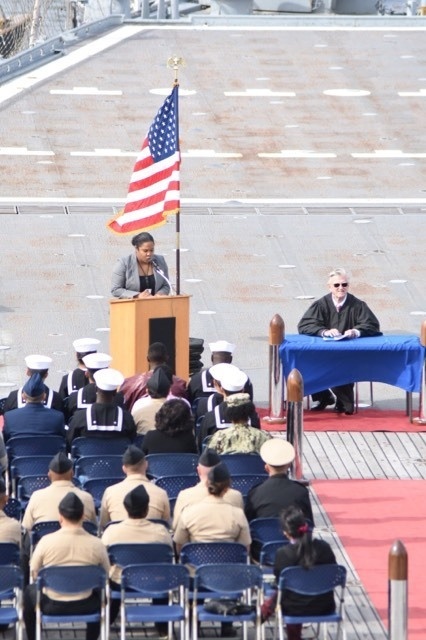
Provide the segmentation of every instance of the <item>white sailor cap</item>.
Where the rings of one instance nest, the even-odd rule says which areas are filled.
[[[82,358],[83,362],[88,369],[103,369],[108,368],[112,360],[111,356],[105,353],[99,352],[95,353],[91,353],[87,355]]]
[[[219,363],[210,367],[209,371],[213,378],[221,384],[221,385],[226,391],[235,392],[241,391],[244,387],[248,379],[248,376],[236,366],[228,363]]]
[[[82,338],[80,339],[76,339],[73,343],[73,347],[76,353],[83,353],[96,352],[99,344],[100,344],[100,340],[92,338]]]
[[[53,362],[51,357],[46,356],[36,354],[38,355],[29,355],[25,358],[25,362],[27,367],[32,370],[38,371],[47,370]]]
[[[265,442],[260,449],[260,456],[265,463],[270,465],[279,467],[284,466],[293,462],[295,458],[295,450],[292,444],[284,439],[275,437]]]
[[[109,391],[113,391],[120,387],[124,380],[124,375],[119,371],[115,369],[111,368],[105,368],[99,370],[94,373],[94,377],[97,387],[102,390]]]
[[[227,352],[231,354],[233,354],[235,350],[236,347],[237,346],[224,340],[220,340],[215,342],[209,343],[209,348],[212,353],[217,352]]]

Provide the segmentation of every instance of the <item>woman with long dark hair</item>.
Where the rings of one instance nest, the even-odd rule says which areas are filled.
[[[336,558],[329,544],[321,539],[313,538],[311,528],[300,508],[291,505],[282,513],[281,518],[284,533],[290,542],[278,550],[275,558],[274,571],[277,583],[282,569],[293,566],[301,566],[307,570],[315,565],[336,563]],[[283,612],[288,615],[329,614],[335,611],[334,595],[332,591],[318,596],[310,596],[298,594],[289,590],[285,590],[282,596],[281,605]],[[301,640],[302,625],[287,625],[287,640]]]

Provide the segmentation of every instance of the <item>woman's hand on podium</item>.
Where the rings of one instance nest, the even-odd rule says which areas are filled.
[[[145,290],[139,293],[136,297],[139,298],[143,298],[152,297],[151,289],[145,289]]]

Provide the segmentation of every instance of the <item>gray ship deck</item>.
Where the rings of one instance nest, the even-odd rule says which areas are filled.
[[[377,21],[364,28],[327,28],[236,25],[228,25],[128,25],[69,52],[67,56],[0,87],[1,131],[0,238],[0,344],[10,348],[0,351],[0,385],[4,395],[19,385],[24,374],[24,356],[33,352],[51,354],[55,361],[48,380],[54,388],[73,361],[72,342],[76,337],[99,335],[104,350],[108,349],[108,306],[110,271],[115,258],[130,251],[129,239],[112,236],[105,228],[106,221],[124,201],[135,155],[173,77],[164,63],[171,54],[183,55],[188,65],[181,71],[181,144],[182,148],[181,289],[191,295],[191,335],[210,341],[225,338],[238,344],[234,361],[252,377],[257,402],[264,406],[268,397],[268,326],[273,314],[281,313],[291,334],[310,299],[324,294],[325,273],[333,266],[344,265],[353,272],[352,291],[369,303],[380,319],[384,331],[417,333],[426,314],[425,275],[422,239],[426,236],[424,125],[424,21],[399,29]],[[425,436],[421,433],[327,433],[305,434],[305,473],[309,479],[368,478],[424,478]],[[338,558],[350,568],[347,614],[348,640],[384,640],[387,636],[331,524],[313,493],[318,531],[338,549]],[[174,280],[174,220],[170,217],[166,225],[155,232],[159,252],[166,255]],[[376,385],[376,403],[382,408],[404,408],[405,396],[399,389]],[[62,638],[73,638],[76,630],[61,632]]]

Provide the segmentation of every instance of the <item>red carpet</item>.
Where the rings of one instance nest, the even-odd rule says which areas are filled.
[[[330,410],[319,412],[304,411],[304,431],[350,431],[365,432],[380,431],[403,432],[421,432],[426,430],[426,425],[421,425],[411,424],[404,411],[388,411],[373,409],[361,408],[358,413],[350,416],[335,413]],[[270,425],[262,420],[262,428],[271,431],[285,430],[285,426],[277,425]],[[257,409],[261,419],[268,414],[268,409]]]
[[[314,481],[313,486],[346,550],[361,580],[387,628],[388,624],[387,600],[388,596],[388,557],[391,546],[397,538],[402,541],[408,553],[408,572],[409,636],[410,640],[423,640],[426,636],[426,608],[424,603],[426,566],[426,533],[425,526],[426,480],[339,480],[337,481]]]

